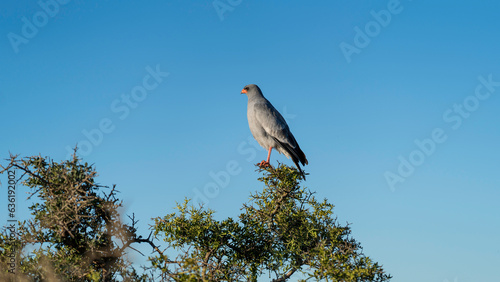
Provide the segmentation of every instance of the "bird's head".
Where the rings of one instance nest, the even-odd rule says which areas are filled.
[[[257,85],[253,84],[248,84],[250,85],[246,85],[241,92],[241,94],[245,94],[249,97],[255,96],[256,95],[263,96],[261,91],[259,87]]]

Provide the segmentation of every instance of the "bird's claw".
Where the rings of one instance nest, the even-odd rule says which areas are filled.
[[[270,163],[266,161],[263,161],[259,163],[258,166],[262,168],[265,168],[270,167]]]

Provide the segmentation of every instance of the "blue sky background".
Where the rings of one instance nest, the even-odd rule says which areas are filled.
[[[211,1],[68,1],[43,22],[44,9],[35,1],[18,0],[0,3],[0,113],[1,119],[0,158],[5,160],[10,152],[24,156],[40,154],[58,161],[67,158],[69,146],[82,145],[81,157],[98,168],[100,184],[117,184],[128,214],[135,213],[142,233],[147,234],[151,218],[172,212],[175,202],[202,194],[220,219],[237,215],[250,193],[262,189],[254,164],[268,156],[264,150],[255,148],[246,119],[246,96],[239,93],[247,83],[258,83],[265,95],[285,117],[309,161],[305,169],[310,174],[305,185],[334,204],[340,222],[352,222],[353,236],[362,243],[366,254],[383,265],[396,281],[497,281],[500,258],[500,224],[499,127],[500,86],[481,87],[480,93],[491,96],[481,100],[473,97],[482,77],[500,82],[499,1],[313,1],[232,1],[231,10],[218,14]],[[170,73],[132,108],[120,100],[122,95],[130,95],[148,74],[147,66]],[[402,156],[406,160],[423,156],[413,173],[391,187],[385,177],[387,172],[398,174]],[[436,127],[447,137],[427,155],[420,153],[415,141],[431,138]],[[40,28],[18,45],[10,43],[9,34],[23,35],[23,17],[32,23],[35,14]],[[236,165],[237,172],[218,191],[203,189],[217,184],[210,175],[227,171],[227,165]],[[83,131],[94,132],[103,120],[111,122],[112,132],[104,133],[91,148]],[[18,219],[28,216],[24,190],[18,190]],[[382,27],[372,15],[388,9],[397,10]],[[356,47],[357,28],[372,35],[362,48]],[[358,52],[346,57],[340,47],[343,42],[357,48]],[[274,151],[271,162],[294,163]],[[453,107],[465,104],[467,109],[462,117]],[[128,116],[113,106],[129,108]],[[5,200],[0,202],[0,210],[7,211]],[[6,222],[6,212],[1,212],[1,221]],[[138,264],[145,259],[134,254]]]

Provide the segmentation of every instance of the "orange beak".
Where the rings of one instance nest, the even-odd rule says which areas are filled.
[[[246,88],[245,90],[244,88],[241,92],[241,94],[246,94],[247,92]]]

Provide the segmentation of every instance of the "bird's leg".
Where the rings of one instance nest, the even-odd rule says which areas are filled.
[[[272,147],[269,147],[269,149],[266,163],[269,164],[270,157],[272,149]]]
[[[272,149],[272,147],[270,147],[268,153],[267,161],[265,161],[263,160],[260,164],[259,162],[259,166],[264,167],[269,167],[270,165],[270,163],[269,162]]]

